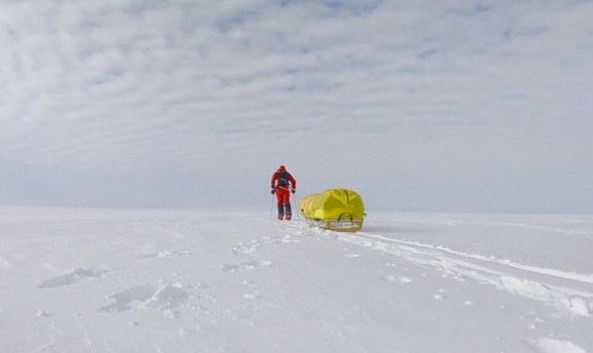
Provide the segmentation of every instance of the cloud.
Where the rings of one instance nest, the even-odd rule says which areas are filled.
[[[262,203],[268,175],[278,162],[294,167],[306,191],[340,184],[363,190],[377,207],[422,210],[590,211],[583,201],[593,169],[586,151],[591,150],[593,84],[589,81],[593,4],[589,1],[540,2],[488,1],[403,2],[399,1],[279,1],[257,0],[225,1],[150,1],[118,0],[77,2],[61,0],[5,2],[0,5],[0,143],[0,180],[12,190],[0,196],[0,203],[93,204],[120,206],[188,206],[217,201],[222,205]],[[574,209],[554,206],[560,192],[575,203]],[[533,195],[539,195],[540,205],[533,205]],[[458,196],[465,187],[473,194]]]

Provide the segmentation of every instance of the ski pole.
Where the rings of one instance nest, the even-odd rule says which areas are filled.
[[[293,202],[295,207],[293,209],[291,206],[292,210],[293,217],[296,221],[299,217],[299,206],[297,200],[296,202],[296,198],[295,194],[297,193],[292,193],[291,198],[291,202]]]
[[[274,194],[271,195],[270,211],[270,215],[269,216],[271,220],[273,218],[273,214],[274,198]]]

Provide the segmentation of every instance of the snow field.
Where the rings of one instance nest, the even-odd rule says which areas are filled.
[[[4,209],[0,214],[0,342],[3,352],[260,352],[515,352],[572,353],[593,352],[593,275],[581,269],[593,268],[592,260],[584,254],[593,246],[593,222],[587,217],[552,216],[540,219],[521,216],[382,214],[369,219],[365,231],[355,234],[339,234],[311,228],[302,222],[279,222],[262,215],[189,212],[43,209]]]

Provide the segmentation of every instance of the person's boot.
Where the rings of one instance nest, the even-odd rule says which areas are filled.
[[[291,209],[291,205],[292,204],[288,203],[286,204],[285,205],[285,210],[286,220],[291,220],[292,214]]]
[[[283,220],[284,216],[284,206],[280,204],[278,206],[278,218],[279,220]]]

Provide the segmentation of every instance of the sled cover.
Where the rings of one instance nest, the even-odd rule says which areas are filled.
[[[299,209],[300,213],[307,221],[325,229],[337,231],[355,232],[361,229],[364,219],[365,213],[363,200],[357,192],[347,189],[329,189],[321,193],[309,195],[302,199],[299,203]]]

